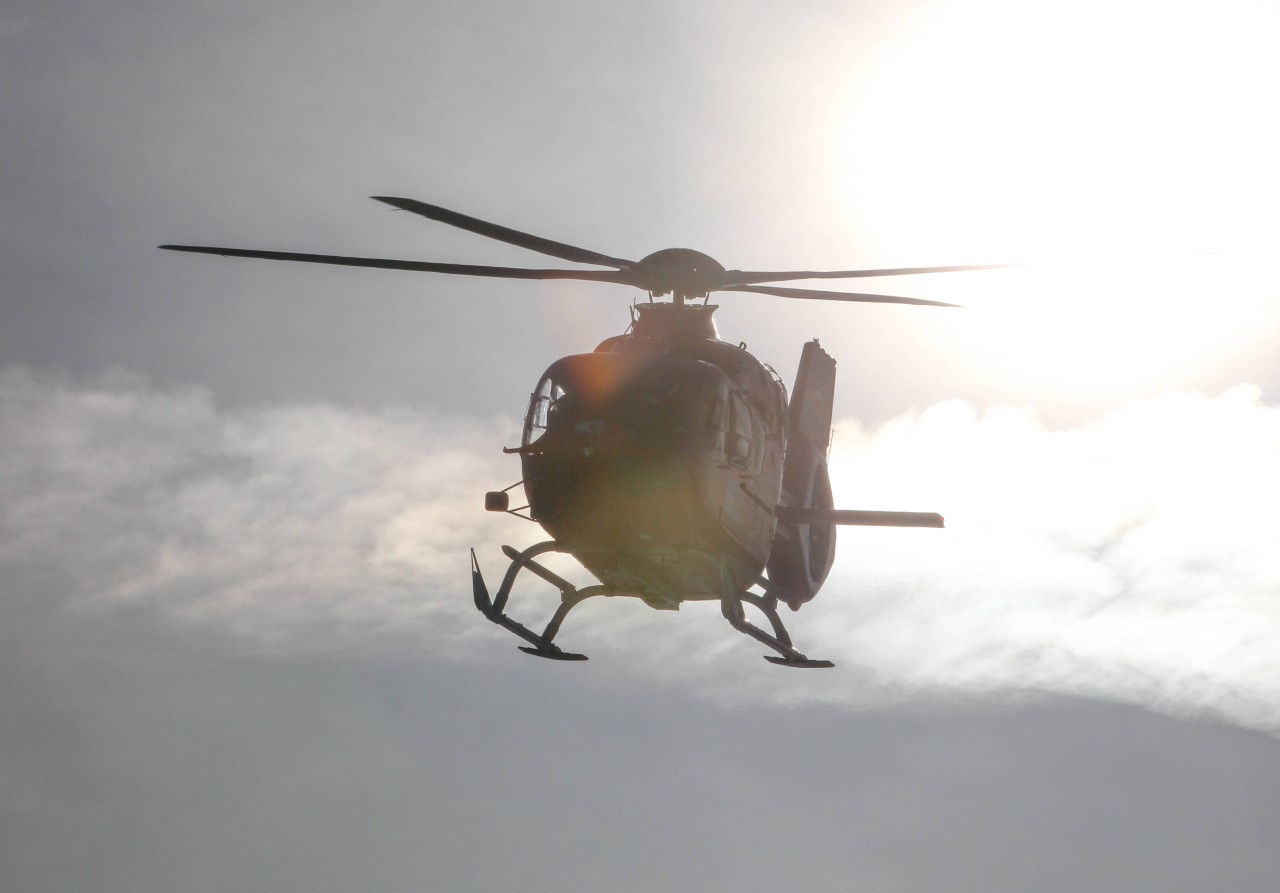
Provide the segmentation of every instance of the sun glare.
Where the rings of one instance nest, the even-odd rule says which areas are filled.
[[[1260,329],[1280,326],[1280,286],[1260,258],[1234,253],[1191,256],[1133,255],[1122,261],[1097,259],[1079,265],[1051,264],[993,274],[948,287],[947,295],[970,308],[965,313],[945,318],[929,318],[929,328],[936,336],[957,338],[987,361],[1015,369],[1033,385],[1037,378],[1094,389],[1111,387],[1120,390],[1148,387],[1177,378],[1181,369],[1203,368],[1223,359],[1251,340]]]
[[[1275,7],[1241,3],[1174,5],[1145,2],[1085,3],[1055,8],[997,1],[941,8],[921,17],[894,47],[886,47],[868,82],[851,86],[833,142],[833,161],[850,221],[891,264],[1042,261],[1034,270],[937,283],[910,292],[969,304],[982,311],[992,350],[1032,369],[1050,369],[1087,360],[1097,376],[1144,376],[1230,350],[1270,315],[1278,291],[1276,274],[1242,253],[1280,238],[1280,127],[1272,113],[1280,80],[1280,14]]]

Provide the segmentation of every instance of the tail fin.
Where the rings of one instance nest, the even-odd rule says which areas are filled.
[[[833,509],[833,500],[827,464],[832,422],[836,363],[815,340],[804,345],[787,418],[787,440],[780,505],[784,509]],[[767,565],[768,579],[786,593],[779,596],[794,609],[813,598],[825,581],[834,562],[836,529],[831,523],[798,523],[788,519],[780,512]]]

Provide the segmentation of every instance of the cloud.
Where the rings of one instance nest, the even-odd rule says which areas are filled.
[[[822,647],[857,656],[886,686],[981,696],[1042,690],[1128,701],[1180,715],[1212,715],[1280,732],[1280,515],[1280,410],[1261,403],[1257,389],[1241,385],[1216,398],[1182,393],[1136,402],[1074,430],[1048,431],[1029,410],[997,408],[980,415],[966,405],[947,402],[867,432],[850,423],[842,428],[834,450],[837,490],[848,499],[880,505],[938,509],[949,519],[947,531],[844,531],[841,563],[825,597],[841,605],[814,630]]]
[[[324,405],[287,406],[223,413],[203,389],[156,390],[136,376],[115,372],[83,385],[17,368],[0,375],[1,437],[7,461],[3,484],[5,542],[0,555],[13,580],[40,581],[43,596],[80,611],[146,608],[179,621],[223,628],[271,649],[329,646],[383,632],[414,635],[434,626],[456,637],[467,633],[457,625],[464,615],[468,546],[486,542],[488,519],[475,509],[483,487],[504,485],[513,472],[498,450],[506,435],[499,423],[395,410],[359,413]]]
[[[849,420],[839,424],[832,455],[837,500],[843,507],[936,510],[947,516],[948,530],[843,529],[836,573],[813,605],[786,619],[801,650],[839,663],[833,672],[774,669],[751,652],[759,647],[728,628],[714,605],[688,605],[679,614],[656,613],[628,601],[587,603],[568,621],[560,639],[625,672],[690,688],[721,701],[790,703],[815,698],[857,707],[1019,699],[1046,693],[1120,700],[1175,715],[1213,718],[1280,733],[1280,453],[1280,410],[1261,403],[1257,390],[1243,385],[1214,398],[1186,393],[1136,403],[1073,430],[1048,430],[1029,410],[944,403],[868,430]],[[491,578],[503,566],[498,543],[526,544],[539,538],[535,526],[482,512],[480,494],[517,478],[516,463],[497,449],[512,438],[511,421],[403,410],[360,411],[319,404],[225,411],[200,388],[160,389],[120,371],[84,383],[15,367],[0,374],[0,493],[5,612],[63,610],[80,619],[138,610],[180,627],[274,653],[411,646],[463,660],[484,660],[515,641],[480,618],[469,603],[466,550],[474,546]],[[553,593],[520,590],[511,612],[534,623],[549,612]]]

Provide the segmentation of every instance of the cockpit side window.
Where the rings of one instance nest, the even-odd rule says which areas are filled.
[[[526,446],[538,439],[546,430],[551,407],[566,394],[564,386],[547,374],[541,381],[531,396],[530,404],[526,417],[522,441],[522,445]]]

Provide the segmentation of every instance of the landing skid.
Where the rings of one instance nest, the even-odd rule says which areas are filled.
[[[726,562],[722,561],[722,590],[724,594],[721,599],[722,614],[734,628],[779,652],[780,656],[764,655],[764,659],[777,665],[801,668],[831,668],[835,665],[832,661],[811,659],[795,649],[777,610],[779,598],[770,591],[767,581],[757,576],[755,582],[766,589],[766,593],[762,595],[736,590],[730,581]],[[768,633],[751,623],[745,616],[743,603],[749,603],[761,611],[770,622],[773,633]]]
[[[474,550],[471,551],[473,595],[476,606],[486,618],[531,643],[532,647],[520,646],[520,650],[526,653],[554,660],[580,661],[588,659],[586,655],[564,651],[552,641],[565,617],[573,607],[592,596],[605,594],[605,587],[597,584],[580,590],[533,559],[547,552],[561,551],[555,541],[545,541],[519,552],[509,546],[503,546],[503,552],[511,561],[498,592],[491,598],[482,576]],[[561,603],[540,635],[504,614],[505,606],[517,575],[524,567],[561,590]]]
[[[554,541],[546,541],[520,551],[506,545],[502,548],[510,563],[498,591],[491,597],[479,567],[475,552],[471,552],[473,595],[476,607],[488,620],[509,630],[531,644],[518,647],[522,652],[552,660],[573,661],[587,660],[587,655],[562,650],[553,640],[568,613],[586,599],[599,595],[615,596],[622,594],[599,584],[579,589],[537,561],[537,557],[547,553],[565,551]],[[781,667],[828,668],[835,666],[831,661],[811,659],[794,648],[777,610],[779,598],[771,592],[768,581],[741,568],[734,568],[739,577],[745,576],[765,589],[765,594],[760,595],[738,589],[730,572],[729,559],[721,557],[721,613],[734,628],[777,651],[779,655],[765,655],[766,660]],[[524,568],[559,589],[562,601],[542,632],[538,633],[506,615],[504,610],[517,576]],[[744,604],[750,604],[760,610],[770,622],[772,634],[746,620]]]

